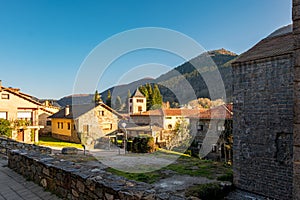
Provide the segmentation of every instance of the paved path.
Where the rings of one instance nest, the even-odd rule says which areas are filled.
[[[26,181],[24,177],[18,174],[12,170],[7,167],[7,160],[2,157],[0,157],[0,200],[59,200],[59,198],[53,194],[49,192],[44,191],[44,189],[36,184],[30,181]]]

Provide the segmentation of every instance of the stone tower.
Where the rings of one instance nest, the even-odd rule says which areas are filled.
[[[293,162],[293,194],[294,200],[299,200],[300,198],[300,0],[293,0],[293,17],[292,15],[293,21],[293,25],[294,45],[295,49],[294,50],[294,70],[295,74],[294,75],[294,130],[293,134],[294,134],[293,138],[294,146],[293,153],[294,151]]]

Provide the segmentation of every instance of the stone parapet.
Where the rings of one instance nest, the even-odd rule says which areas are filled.
[[[99,165],[98,166],[86,165],[58,159],[52,157],[48,155],[44,155],[34,152],[29,152],[22,150],[13,150],[9,152],[8,166],[28,179],[33,181],[48,190],[56,194],[64,199],[100,199],[113,200],[120,199],[135,200],[142,199],[147,200],[156,199],[156,193],[152,186],[148,184],[129,180],[112,174],[103,170],[104,168]]]
[[[0,137],[0,154],[8,155],[8,152],[11,150],[18,149],[22,149],[24,150],[37,152],[43,154],[51,154],[52,152],[51,148],[39,146],[38,145],[30,144],[19,142],[16,141],[8,138]]]

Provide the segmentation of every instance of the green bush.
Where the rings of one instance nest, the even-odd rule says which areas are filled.
[[[12,131],[11,125],[9,121],[5,119],[0,119],[0,135],[5,135],[3,136],[11,137]]]
[[[139,136],[134,138],[131,145],[127,145],[127,149],[128,151],[130,150],[134,153],[150,153],[155,151],[155,147],[154,138],[150,136],[146,135],[141,135]]]

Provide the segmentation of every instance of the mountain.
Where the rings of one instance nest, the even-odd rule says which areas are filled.
[[[216,96],[215,99],[220,98],[228,102],[231,101],[232,91],[231,85],[232,87],[231,63],[236,59],[238,55],[225,49],[218,49],[220,50],[209,51],[202,54],[179,66],[162,75],[156,79],[146,78],[127,84],[112,87],[102,92],[101,96],[104,102],[105,102],[107,95],[109,89],[112,95],[112,103],[114,103],[117,96],[121,97],[123,103],[126,101],[128,89],[133,93],[138,87],[147,83],[158,84],[162,95],[163,95],[163,101],[175,102],[179,102],[181,105],[197,98],[210,98],[209,91],[203,77],[209,77],[219,70],[222,80],[223,80],[226,92],[226,99],[222,96]],[[74,104],[85,103],[90,103],[93,98],[93,94],[88,94],[84,95],[79,95],[73,96]],[[58,103],[62,106],[64,106],[72,103],[72,95],[58,100]],[[212,82],[216,81],[214,76],[210,78]],[[191,88],[187,90],[187,86]]]
[[[128,89],[133,93],[140,85],[143,85],[150,82],[154,80],[153,78],[145,78],[128,84],[120,85],[113,87],[110,88],[101,93],[101,98],[105,103],[108,91],[109,90],[110,90],[112,95],[113,102],[113,104],[116,97],[119,96],[121,97],[123,103],[124,103],[127,97]],[[66,105],[79,104],[84,104],[91,103],[93,99],[94,95],[95,94],[74,94],[76,95],[72,95],[64,97],[56,101],[61,107],[65,107]]]
[[[164,97],[164,101],[174,102],[179,102],[182,104],[195,99],[194,97],[201,98],[205,97],[210,98],[209,91],[203,77],[206,77],[210,80],[207,81],[217,81],[216,79],[215,72],[219,71],[225,87],[226,93],[226,100],[224,96],[217,96],[213,99],[222,98],[227,101],[231,101],[232,91],[231,84],[232,86],[232,76],[231,63],[236,59],[238,55],[227,50],[223,49],[211,51],[202,54],[181,65],[166,73],[157,78],[155,81],[160,87],[161,93]],[[188,87],[192,87],[189,90]]]
[[[105,103],[107,95],[109,89],[111,91],[112,99],[112,103],[114,103],[117,96],[120,96],[123,103],[125,102],[127,98],[128,90],[130,90],[131,94],[135,91],[138,87],[147,83],[150,83],[154,81],[156,79],[150,78],[144,78],[137,81],[132,82],[128,84],[120,85],[112,87],[108,89],[101,93],[101,95],[102,99]]]
[[[84,104],[91,103],[93,99],[94,95],[95,94],[73,94],[75,95],[70,95],[62,98],[57,101],[57,102],[61,107],[65,107],[66,105],[79,104]]]

